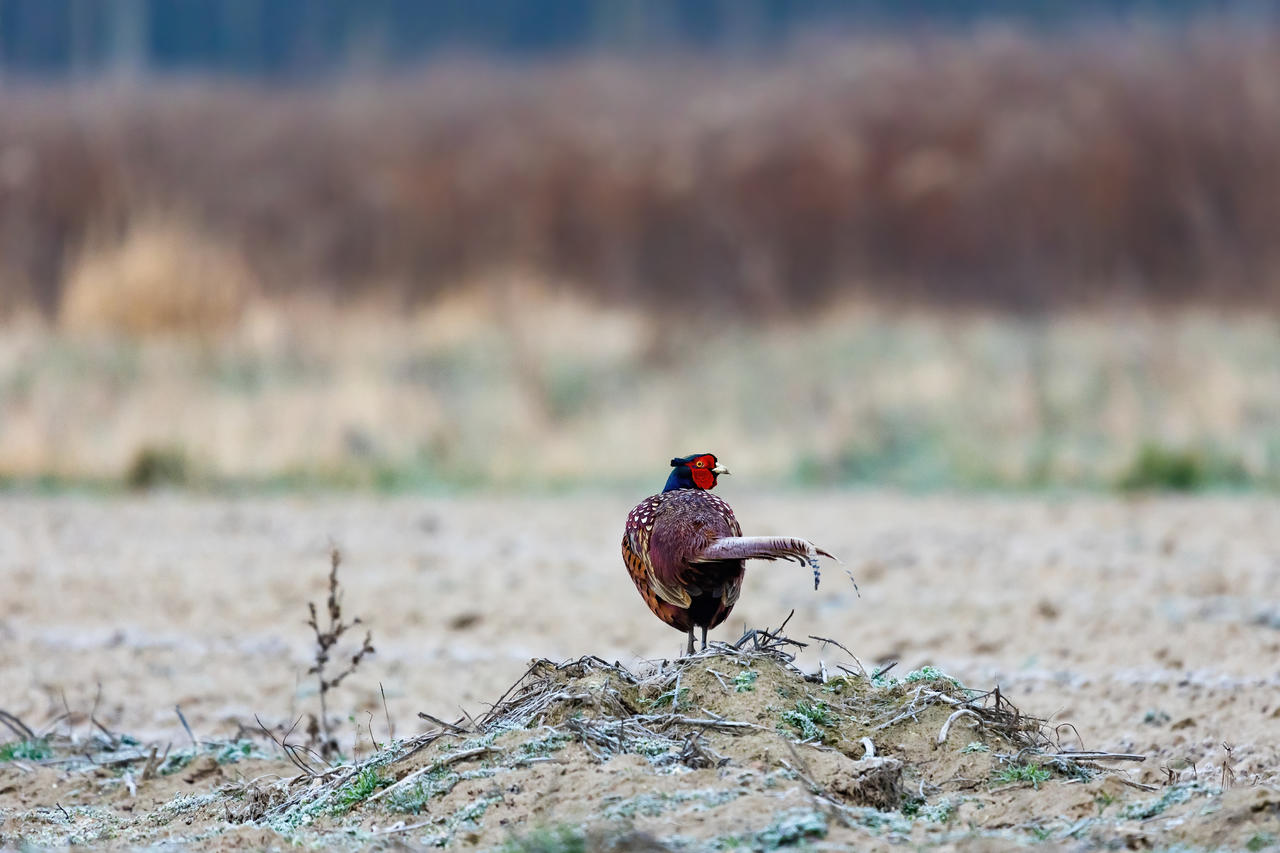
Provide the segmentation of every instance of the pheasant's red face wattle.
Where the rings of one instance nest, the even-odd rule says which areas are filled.
[[[687,463],[694,484],[698,489],[711,490],[716,484],[716,475],[713,470],[717,463],[716,456],[707,454],[695,458]]]
[[[689,470],[689,478],[696,487],[704,490],[716,488],[716,475],[723,473],[724,469],[717,466],[716,457],[704,452],[703,455],[687,457],[683,460],[677,460]]]

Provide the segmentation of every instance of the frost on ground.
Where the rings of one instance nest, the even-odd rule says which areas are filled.
[[[996,847],[1046,842],[1050,848],[1157,847],[1270,850],[1280,838],[1280,690],[1275,575],[1280,555],[1274,499],[913,498],[867,495],[729,495],[747,528],[802,530],[838,554],[859,579],[860,599],[832,571],[815,594],[806,574],[775,566],[749,567],[741,603],[709,654],[678,661],[645,661],[684,642],[644,609],[616,556],[618,525],[631,495],[581,498],[427,500],[343,498],[228,501],[169,496],[122,500],[6,498],[0,536],[5,594],[0,597],[0,708],[14,715],[0,732],[0,847],[47,844],[190,845],[219,850],[293,845],[508,847],[519,850],[771,848],[798,845]],[[308,752],[307,716],[320,706],[309,658],[306,602],[324,599],[329,538],[343,546],[344,603],[375,632],[377,651],[328,698],[341,754],[326,762]],[[807,647],[732,647],[746,625],[777,625],[794,608],[786,633]],[[258,728],[257,716],[305,770]]]
[[[946,846],[972,841],[990,849],[1050,841],[1089,849],[1156,845],[1263,850],[1280,839],[1280,787],[1240,783],[1226,767],[1220,777],[1144,785],[1125,769],[1146,756],[1081,750],[1060,736],[1064,728],[1024,714],[996,690],[980,692],[933,668],[893,676],[853,668],[807,675],[794,666],[793,643],[777,632],[748,632],[736,645],[718,643],[703,654],[633,670],[591,656],[562,664],[540,659],[481,719],[436,720],[425,734],[386,744],[358,762],[325,764],[283,738],[285,753],[295,749],[293,773],[249,739],[226,744],[199,744],[164,755],[102,729],[83,744],[28,732],[0,777],[16,806],[2,809],[0,844],[194,845],[206,848],[313,846],[362,848],[381,841],[420,847],[499,848],[515,851],[609,849],[690,850],[768,850],[820,841],[864,849],[879,846]]]

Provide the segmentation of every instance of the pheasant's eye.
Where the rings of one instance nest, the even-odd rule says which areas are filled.
[[[705,465],[704,461],[699,460],[696,464],[698,468],[703,468],[706,466]]]

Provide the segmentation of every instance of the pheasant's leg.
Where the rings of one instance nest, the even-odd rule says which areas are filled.
[[[695,640],[694,628],[691,626],[688,631],[688,640],[686,652],[687,655],[693,655],[695,652],[694,644]]]
[[[707,632],[708,630],[706,626],[701,626],[701,650],[705,652],[707,645]]]

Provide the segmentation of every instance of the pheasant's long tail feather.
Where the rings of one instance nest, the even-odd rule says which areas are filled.
[[[762,559],[767,560],[793,560],[802,565],[809,565],[813,570],[816,590],[820,579],[820,567],[817,559],[819,555],[835,559],[831,554],[804,539],[789,537],[740,537],[723,537],[710,545],[690,561],[695,563],[729,560]]]

